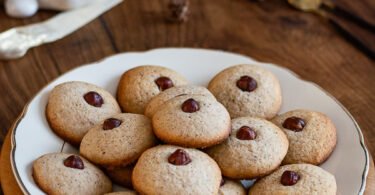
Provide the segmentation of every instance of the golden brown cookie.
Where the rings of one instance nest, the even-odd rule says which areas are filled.
[[[138,114],[124,113],[110,117],[100,124],[90,129],[83,139],[80,146],[80,151],[81,155],[88,159],[93,163],[107,167],[120,167],[125,166],[133,162],[147,149],[155,145],[156,143],[156,139],[152,131],[151,120],[146,116]]]
[[[111,182],[102,171],[93,165],[88,161],[82,157],[73,154],[55,153],[51,153],[42,156],[33,162],[33,177],[36,183],[45,193],[53,195],[63,194],[100,195],[112,191],[112,184]]]
[[[154,114],[155,112],[159,110],[160,106],[163,106],[166,102],[175,97],[183,95],[204,95],[210,97],[215,98],[207,88],[201,86],[183,85],[185,86],[181,86],[173,87],[162,92],[157,95],[151,99],[147,106],[145,111],[145,115],[151,118]]]
[[[250,188],[249,195],[287,195],[291,194],[295,195],[299,194],[336,195],[337,188],[336,181],[334,176],[328,172],[317,166],[312,165],[308,164],[293,164],[289,165],[285,165],[281,167],[273,173],[263,178],[258,181]]]
[[[154,132],[158,138],[167,143],[186,147],[199,148],[208,147],[219,143],[226,139],[230,132],[230,117],[224,106],[211,97],[203,95],[183,95],[174,98],[164,104],[153,116],[152,121],[154,129]]]
[[[152,97],[169,88],[176,86],[186,85],[188,82],[183,76],[176,72],[170,69],[164,67],[158,66],[149,66],[139,66],[135,68],[129,70],[124,73],[121,78],[119,82],[117,94],[117,98],[120,105],[123,111],[132,113],[143,114],[146,106]]]
[[[139,159],[134,169],[132,178],[134,187],[140,194],[146,194],[150,195],[157,194],[180,195],[190,194],[199,195],[217,195],[219,190],[221,179],[221,174],[219,168],[214,160],[204,153],[196,149],[183,148],[169,145],[162,145],[150,149],[143,153]]]
[[[290,111],[275,117],[272,121],[286,133],[290,143],[287,155],[283,161],[283,164],[308,163],[310,164],[319,165],[327,159],[333,151],[336,145],[337,140],[336,129],[332,121],[324,114],[317,112],[305,110],[293,110],[295,111]]]
[[[95,85],[78,81],[73,81],[71,82],[67,82],[56,86],[50,93],[46,110],[46,116],[50,126],[51,126],[52,130],[64,140],[78,146],[84,136],[90,128],[100,123],[104,119],[121,112],[120,108],[115,99],[109,92]]]
[[[221,144],[212,147],[207,149],[206,152],[217,162],[221,169],[224,176],[235,179],[254,179],[268,174],[279,167],[287,152],[288,148],[288,141],[286,136],[281,129],[272,123],[264,119],[252,117],[241,117],[232,120],[232,132],[229,138]]]
[[[218,101],[222,103],[228,110],[232,118],[247,116],[257,117],[270,119],[276,115],[281,106],[282,100],[280,84],[278,80],[274,74],[258,66],[252,65],[236,65],[226,69],[217,74],[209,83],[208,88],[211,91]]]

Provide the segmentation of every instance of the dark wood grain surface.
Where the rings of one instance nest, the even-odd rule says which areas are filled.
[[[370,153],[375,156],[375,62],[343,38],[328,21],[313,14],[300,12],[292,8],[283,0],[265,0],[261,2],[248,0],[191,0],[191,14],[187,23],[179,24],[169,23],[165,21],[168,15],[167,0],[126,0],[122,4],[116,7],[71,35],[54,43],[44,45],[33,49],[22,59],[9,61],[0,61],[0,125],[1,129],[0,138],[1,143],[7,131],[26,103],[44,86],[57,77],[65,72],[83,64],[90,63],[116,53],[130,51],[141,51],[161,47],[181,47],[210,48],[236,52],[250,56],[260,61],[271,62],[289,68],[298,74],[304,79],[315,82],[334,96],[350,111],[362,129]],[[375,25],[375,1],[369,0],[356,1],[348,0],[337,0],[336,2]],[[44,11],[29,19],[10,19],[1,9],[0,14],[0,31],[17,26],[44,20],[56,14],[56,12]],[[367,40],[370,44],[374,44],[375,38],[370,35],[361,38]]]

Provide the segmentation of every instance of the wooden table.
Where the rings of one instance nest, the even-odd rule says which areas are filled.
[[[125,0],[125,2],[92,22],[70,36],[54,43],[41,46],[32,50],[22,59],[10,61],[0,61],[0,118],[0,141],[4,140],[7,130],[25,105],[41,88],[60,75],[69,70],[80,65],[95,61],[116,53],[130,51],[141,51],[161,47],[187,47],[210,48],[236,52],[250,56],[258,60],[275,63],[286,67],[294,71],[304,79],[315,82],[334,96],[350,111],[361,127],[371,154],[375,156],[375,119],[375,63],[345,39],[325,20],[313,14],[299,12],[288,5],[284,0],[266,0],[262,2],[246,0],[191,0],[191,14],[187,23],[177,24],[164,22],[167,15],[167,0]],[[369,0],[356,1],[346,0],[337,0],[337,2],[373,24],[375,23],[375,1]],[[8,18],[1,10],[0,15],[0,30],[3,31],[12,27],[41,21],[53,16],[56,12],[44,11],[29,19],[22,20]],[[367,184],[373,189],[368,194],[374,193],[374,179]],[[375,43],[374,37],[366,37],[370,44]]]

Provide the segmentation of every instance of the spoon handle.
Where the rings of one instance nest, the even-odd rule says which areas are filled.
[[[84,7],[64,12],[59,14],[54,17],[43,22],[14,28],[8,30],[0,34],[0,59],[14,59],[19,58],[25,55],[28,49],[38,46],[42,44],[52,42],[60,39],[70,34],[88,23],[103,13],[123,1],[121,0],[96,0],[96,1]]]

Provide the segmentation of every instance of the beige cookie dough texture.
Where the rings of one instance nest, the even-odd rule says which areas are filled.
[[[81,158],[84,164],[84,169],[76,169],[67,167],[63,164],[64,160],[73,154],[55,153],[47,154],[34,161],[33,166],[33,177],[35,181],[38,185],[45,193],[53,195],[66,194],[96,195],[101,195],[108,192],[111,192],[112,188],[112,183],[102,171],[93,165],[82,157]]]
[[[241,117],[232,120],[232,132],[228,139],[221,144],[211,147],[205,151],[217,162],[221,169],[224,176],[234,179],[252,179],[266,175],[270,173],[274,170],[279,167],[288,150],[288,141],[286,136],[278,127],[267,120],[253,117]],[[253,129],[257,135],[255,140],[241,140],[236,137],[237,131],[243,126],[247,126]]]
[[[276,115],[281,106],[282,100],[280,83],[273,73],[258,66],[252,65],[236,65],[226,69],[217,74],[209,83],[208,88],[216,98],[220,102],[227,108],[232,118],[247,116],[257,117],[270,119]],[[247,92],[243,91],[237,87],[236,82],[243,76],[249,76],[256,80],[257,84],[257,88],[251,92]]]
[[[168,89],[160,93],[151,99],[151,100],[148,104],[145,111],[145,115],[151,118],[154,114],[154,113],[158,111],[159,107],[164,105],[164,103],[173,98],[178,96],[185,95],[206,95],[204,96],[215,98],[207,88],[200,86],[196,86],[186,85],[184,86],[179,86]]]
[[[219,168],[215,161],[206,154],[196,149],[190,149],[167,145],[162,145],[150,149],[143,153],[139,159],[134,169],[132,178],[135,189],[141,194],[156,195],[162,195],[166,194],[171,195],[183,195],[187,194],[202,195],[217,195],[218,193],[221,180],[221,173]],[[169,163],[167,158],[177,149],[183,149],[188,153],[192,161],[190,164],[177,166]]]
[[[224,185],[220,187],[218,195],[245,195],[247,194],[245,189],[239,181],[235,181],[227,179],[225,179],[225,181]]]
[[[80,148],[80,154],[94,163],[108,167],[113,167],[124,166],[134,161],[147,149],[155,145],[156,145],[156,139],[152,131],[152,127],[150,119],[143,115],[126,113],[122,113],[111,117],[123,121],[119,127],[109,130],[103,130],[102,124],[97,125],[88,132],[83,139]]]
[[[140,66],[129,70],[124,73],[121,78],[118,86],[117,97],[119,103],[123,111],[132,113],[143,114],[148,103],[153,97],[160,93],[159,88],[154,81],[160,77],[166,77],[170,78],[175,86],[187,85],[188,81],[184,77],[178,73],[170,69],[164,67],[158,66],[144,65],[146,66]]]
[[[137,192],[133,191],[134,190],[124,189],[123,191],[108,193],[104,195],[137,195]]]
[[[185,95],[176,97],[165,103],[154,115],[152,119],[154,130],[154,132],[158,138],[167,143],[187,147],[202,148],[218,144],[227,138],[230,132],[230,117],[224,106],[212,98],[202,95]],[[192,98],[198,102],[200,107],[199,111],[192,113],[187,113],[181,110],[181,106],[183,102],[191,98]]]
[[[321,113],[307,110],[299,110],[289,111],[274,118],[272,121],[283,130],[286,134],[289,140],[290,145],[289,146],[288,152],[282,164],[308,163],[311,164],[318,165],[325,161],[330,155],[333,151],[336,145],[337,140],[336,129],[332,121],[325,115]],[[283,128],[282,123],[288,118],[293,116],[298,117],[304,119],[306,124],[303,130],[299,132],[292,131],[288,129]]]
[[[114,97],[107,91],[95,85],[78,81],[71,81],[73,82],[68,82],[58,85],[50,92],[48,102],[46,109],[46,117],[53,131],[63,139],[75,145],[79,145],[83,137],[90,128],[100,123],[106,118],[121,112],[120,108]],[[90,91],[94,91],[101,95],[105,103],[100,107],[94,107],[86,102],[83,96]]]
[[[326,195],[336,195],[337,188],[336,181],[334,176],[328,172],[317,166],[312,165],[308,164],[293,164],[287,165],[281,167],[276,171],[270,175],[263,178],[258,181],[250,188],[249,195],[303,195],[307,194]],[[285,186],[280,183],[281,177],[284,171],[287,170],[297,172],[300,176],[300,180],[296,184],[292,186]]]

